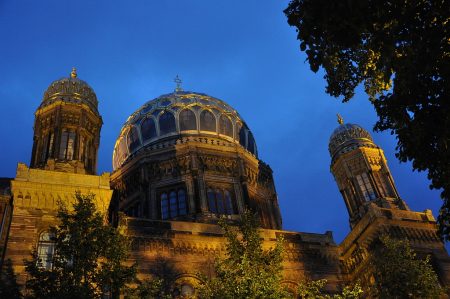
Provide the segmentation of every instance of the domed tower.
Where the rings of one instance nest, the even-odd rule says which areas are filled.
[[[222,100],[200,93],[184,91],[178,86],[175,92],[163,95],[146,103],[128,118],[121,131],[115,145],[113,156],[112,188],[116,190],[115,205],[113,209],[123,211],[129,216],[158,220],[173,220],[215,223],[221,215],[225,215],[230,219],[238,219],[246,206],[258,213],[263,227],[277,229],[281,229],[281,219],[271,170],[269,166],[258,159],[256,143],[250,130],[238,113]]]
[[[387,162],[382,149],[375,144],[371,136],[366,130],[359,126],[354,124],[344,124],[342,118],[338,115],[339,127],[335,129],[330,138],[329,145],[329,150],[331,157],[331,169],[344,200],[350,217],[350,224],[352,228],[360,220],[367,210],[367,206],[373,203],[383,208],[388,208],[409,210],[404,201],[400,199],[388,167]]]
[[[102,119],[98,111],[98,103],[96,95],[91,87],[84,81],[77,78],[76,70],[74,67],[69,77],[57,80],[50,84],[45,93],[42,102],[35,113],[34,138],[30,168],[36,168],[66,172],[85,174],[95,174],[97,166],[97,157]]]

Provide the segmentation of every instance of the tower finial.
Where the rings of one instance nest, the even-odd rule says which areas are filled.
[[[179,77],[178,74],[177,74],[174,80],[174,81],[176,84],[175,92],[178,92],[183,90],[181,86],[182,81]]]
[[[340,125],[343,125],[344,121],[340,114],[338,112],[337,116],[337,120]]]
[[[77,71],[75,67],[73,67],[72,70],[71,74],[71,78],[76,78],[77,76]]]

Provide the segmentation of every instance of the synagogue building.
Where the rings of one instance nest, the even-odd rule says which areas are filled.
[[[202,93],[183,90],[178,82],[175,91],[146,102],[127,118],[118,136],[112,155],[113,173],[96,174],[102,120],[95,91],[72,70],[70,76],[52,82],[45,92],[40,103],[36,102],[32,155],[29,165],[18,163],[16,176],[12,179],[0,178],[0,243],[1,263],[10,262],[21,285],[27,280],[23,259],[30,259],[32,250],[36,248],[44,267],[51,267],[54,246],[48,228],[56,223],[57,204],[59,200],[70,206],[76,192],[95,194],[96,207],[105,215],[105,220],[115,224],[119,221],[118,215],[125,214],[121,219],[132,242],[130,262],[137,262],[139,277],[147,277],[160,270],[170,269],[174,296],[182,298],[195,296],[200,274],[214,276],[214,260],[226,252],[226,241],[217,223],[221,216],[236,224],[246,208],[251,209],[259,219],[265,248],[274,247],[278,236],[284,236],[283,283],[293,291],[302,279],[327,279],[330,292],[341,286],[358,280],[365,284],[373,283],[369,263],[373,243],[384,233],[399,239],[407,238],[419,256],[429,256],[442,285],[450,285],[450,258],[436,233],[436,222],[430,210],[412,211],[398,193],[382,149],[373,140],[369,132],[357,124],[344,123],[341,117],[329,140],[330,168],[347,209],[351,231],[339,245],[335,243],[331,231],[324,234],[284,231],[277,196],[272,169],[259,157],[257,145],[249,125],[235,109],[222,100]]]

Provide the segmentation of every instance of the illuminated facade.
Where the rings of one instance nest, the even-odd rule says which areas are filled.
[[[245,208],[251,208],[259,218],[262,227],[261,234],[266,248],[275,245],[277,235],[286,239],[283,267],[284,284],[293,289],[302,278],[327,279],[329,290],[336,290],[340,285],[359,280],[370,284],[370,274],[367,264],[372,242],[384,232],[399,238],[406,236],[419,254],[429,254],[443,284],[450,284],[450,260],[441,241],[437,238],[435,221],[429,210],[422,213],[411,211],[399,196],[382,150],[373,141],[369,133],[357,125],[340,123],[330,138],[331,169],[348,210],[351,232],[340,245],[335,244],[331,232],[320,234],[283,231],[280,211],[271,168],[259,159],[255,140],[249,127],[238,113],[224,101],[201,93],[184,91],[179,84],[173,93],[163,95],[147,102],[127,119],[119,134],[113,153],[113,174],[96,175],[97,155],[102,119],[97,109],[97,97],[90,86],[78,78],[74,69],[70,77],[54,81],[45,93],[43,101],[36,112],[34,141],[30,168],[19,163],[16,178],[2,184],[0,199],[3,223],[0,237],[5,259],[10,259],[21,284],[25,281],[23,259],[28,258],[33,246],[37,246],[42,259],[51,267],[52,238],[47,234],[48,227],[55,224],[56,201],[62,200],[69,204],[77,190],[96,194],[97,207],[116,224],[118,212],[123,212],[128,234],[132,241],[132,251],[130,260],[138,263],[139,276],[143,277],[167,271],[175,293],[184,296],[195,294],[195,287],[199,282],[198,273],[214,276],[214,259],[225,253],[225,241],[216,220],[225,215],[231,222],[237,222]]]

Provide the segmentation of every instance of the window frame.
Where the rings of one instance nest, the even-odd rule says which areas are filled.
[[[44,269],[48,270],[52,269],[53,265],[53,259],[55,251],[55,247],[56,243],[53,239],[54,239],[54,235],[48,231],[44,231],[39,234],[38,241],[36,249],[37,253],[37,260],[38,266]],[[43,236],[48,236],[46,238]]]
[[[185,216],[189,214],[189,209],[187,191],[184,186],[178,186],[169,188],[158,191],[158,196],[160,216],[161,220],[169,220],[174,219]]]
[[[185,108],[181,110],[178,115],[178,119],[179,127],[180,131],[197,131],[198,129],[198,124],[197,117],[194,111],[188,108]],[[189,119],[191,119],[194,121],[193,126],[194,124],[194,128],[183,128],[187,125],[185,124],[189,124]],[[190,115],[194,117],[183,119],[183,118],[182,114],[187,112],[188,113],[193,113]],[[188,120],[187,122],[185,121]]]
[[[200,127],[199,125],[200,131],[208,132],[217,133],[217,118],[215,114],[211,111],[207,109],[203,110],[202,110],[199,115],[200,121]],[[208,122],[205,118],[205,115],[212,115],[213,119],[213,121],[212,122]],[[210,124],[214,126],[214,127],[209,128],[208,125]]]
[[[228,187],[218,186],[208,186],[207,190],[207,194],[208,212],[219,215],[229,215],[229,216],[238,214],[237,204],[235,198],[233,195],[232,188]],[[229,196],[227,198],[227,192]]]
[[[377,198],[374,187],[371,182],[369,176],[366,172],[363,172],[363,173],[356,175],[356,181],[360,191],[363,196],[365,201],[369,201],[373,200]]]

